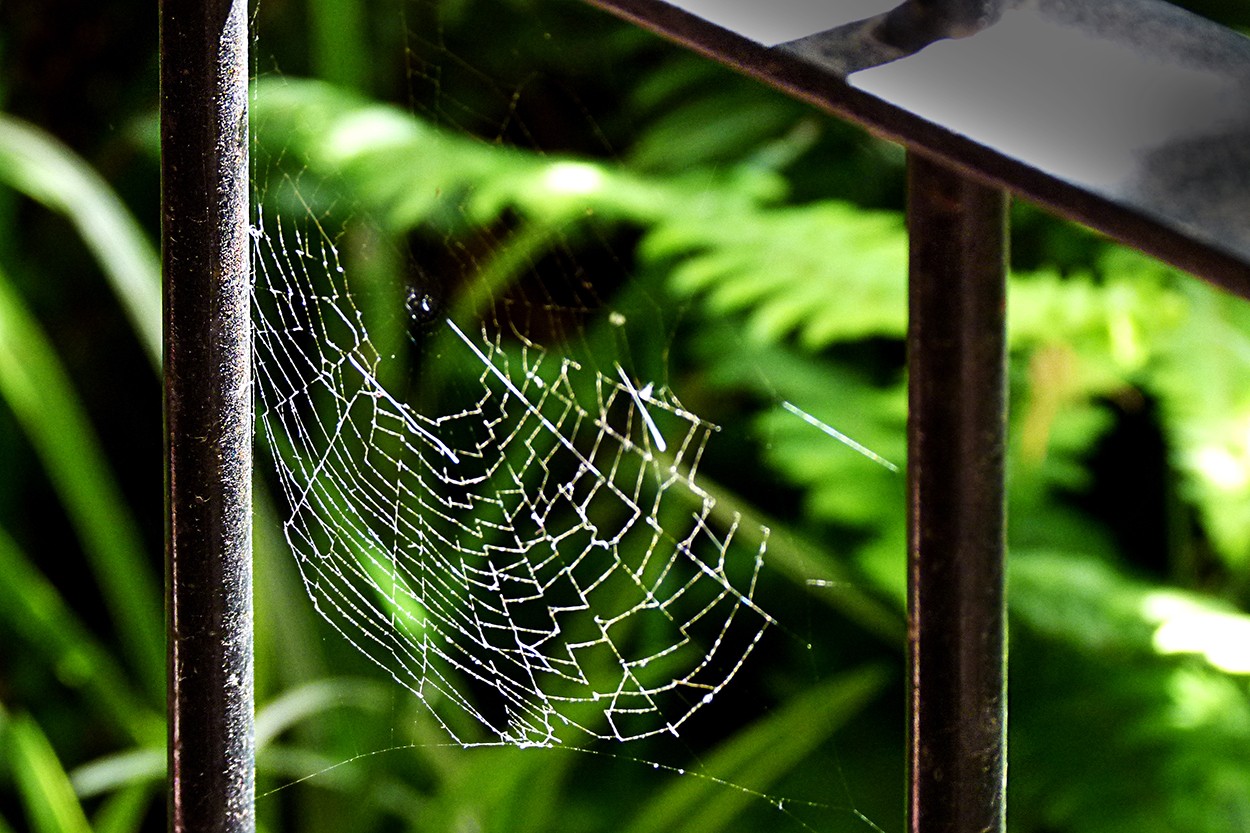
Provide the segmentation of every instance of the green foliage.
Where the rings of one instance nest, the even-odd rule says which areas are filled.
[[[131,324],[155,366],[159,366],[161,338],[160,325],[159,264],[157,256],[143,230],[115,193],[98,174],[71,150],[36,128],[0,113],[0,181],[69,219],[92,253],[128,316]]]
[[[1027,650],[1028,662],[1013,662],[1011,765],[1031,775],[1015,781],[1012,812],[1045,828],[1084,831],[1223,831],[1240,829],[1250,817],[1250,762],[1244,753],[1250,740],[1250,710],[1245,679],[1250,673],[1250,618],[1208,598],[1131,579],[1112,567],[1074,554],[1016,551],[1010,578],[1017,627],[1013,634],[1013,654]]]
[[[85,544],[98,583],[145,687],[152,692],[161,691],[159,669],[163,667],[158,585],[143,557],[136,525],[108,469],[87,420],[48,341],[0,271],[0,393],[30,438]]]
[[[647,237],[643,256],[649,259],[679,259],[672,272],[671,290],[684,295],[698,295],[710,314],[743,314],[748,337],[759,343],[775,343],[794,335],[805,352],[816,352],[832,343],[874,336],[902,337],[906,323],[906,285],[897,278],[906,272],[906,236],[898,213],[870,212],[845,204],[829,201],[798,207],[783,207],[751,214],[682,216]]]
[[[68,777],[51,744],[38,725],[30,717],[22,715],[7,718],[0,712],[0,725],[11,766],[25,805],[33,833],[90,833],[92,828],[75,796]]]
[[[767,794],[782,774],[796,766],[828,740],[841,724],[857,715],[882,688],[887,676],[880,668],[866,668],[814,687],[789,701],[784,708],[728,740],[707,755],[703,777],[674,781],[627,826],[626,833],[658,833],[662,831],[697,831],[712,833],[732,828],[736,817],[746,812],[760,793]],[[725,784],[739,788],[726,795]]]
[[[0,584],[0,609],[4,609],[6,624],[67,686],[84,691],[87,702],[105,719],[113,721],[134,741],[158,742],[163,736],[163,721],[133,688],[109,650],[98,641],[42,573],[5,533],[0,532],[0,573],[6,577]]]

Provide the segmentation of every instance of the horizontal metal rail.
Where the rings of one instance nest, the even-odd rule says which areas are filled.
[[[1250,293],[1250,39],[1158,0],[962,0],[953,3],[913,0],[902,7],[979,5],[984,21],[953,14],[934,23],[884,26],[890,3],[864,0],[812,4],[806,0],[774,0],[766,5],[697,0],[587,0],[593,4],[639,24],[880,135],[941,160],[970,177],[1027,198],[1247,298]],[[888,9],[860,20],[847,18],[874,6]]]

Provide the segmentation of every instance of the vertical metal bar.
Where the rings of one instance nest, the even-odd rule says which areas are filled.
[[[914,153],[909,154],[910,316],[908,343],[909,391],[909,632],[910,690],[908,819],[910,833],[1002,833],[1005,821],[1006,730],[1004,571],[1005,316],[1006,198],[1004,192],[975,183],[942,164]]]
[[[247,98],[247,0],[162,0],[160,4],[162,175],[162,235],[165,319],[164,352],[167,483],[167,578],[169,827],[170,831],[249,833],[254,830],[254,774],[250,504],[251,446]]]

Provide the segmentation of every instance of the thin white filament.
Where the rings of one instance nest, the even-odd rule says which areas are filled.
[[[782,401],[781,405],[784,409],[860,454],[894,473],[899,473],[899,467],[865,446],[788,401]]]

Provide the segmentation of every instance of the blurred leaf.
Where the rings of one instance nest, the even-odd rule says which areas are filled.
[[[679,172],[693,167],[736,161],[750,155],[757,148],[785,132],[799,117],[791,103],[753,87],[735,85],[716,89],[703,89],[700,94],[684,96],[680,107],[669,111],[649,125],[641,137],[630,149],[629,162],[633,167],[650,172]]]
[[[322,679],[285,692],[282,696],[258,709],[256,717],[255,743],[259,750],[294,725],[332,709],[349,707],[355,709],[388,713],[392,706],[391,688],[378,681],[358,679]]]
[[[91,828],[70,784],[69,780],[46,736],[32,719],[22,714],[10,717],[4,732],[9,759],[34,833],[91,833]]]
[[[160,369],[162,344],[161,284],[159,259],[145,235],[125,206],[105,181],[79,157],[48,134],[11,116],[0,114],[0,180],[66,217],[73,223],[99,263],[129,317],[133,327],[155,368]]]
[[[367,89],[372,63],[368,59],[370,49],[366,34],[369,7],[354,0],[309,0],[308,11],[313,58],[317,74],[324,79],[344,87],[363,90]]]
[[[161,716],[148,708],[132,689],[111,655],[96,639],[51,584],[33,565],[4,531],[0,531],[0,619],[6,620],[16,633],[56,671],[58,678],[70,686],[84,690],[89,705],[108,715],[137,742],[164,740],[164,722]]]
[[[0,269],[0,396],[7,402],[35,448],[79,536],[119,636],[128,649],[142,685],[154,696],[163,697],[164,633],[160,586],[153,577],[135,522],[110,471],[95,436],[61,364],[46,337]]]
[[[626,220],[643,226],[697,212],[733,212],[755,203],[777,199],[786,188],[778,176],[766,170],[740,166],[721,174],[710,169],[690,171],[671,177],[645,177],[596,161],[548,155],[490,144],[437,127],[399,109],[370,102],[345,91],[312,80],[260,80],[254,87],[252,110],[260,141],[258,165],[275,167],[261,199],[299,216],[333,207],[347,216],[364,209],[392,233],[418,227],[457,234],[498,222],[510,208],[540,225],[557,227],[592,216],[607,220]]]
[[[93,825],[95,833],[137,833],[153,802],[154,795],[157,791],[154,786],[136,785],[121,791],[110,797],[95,815]]]
[[[828,683],[810,688],[787,702],[771,714],[733,736],[703,758],[702,768],[690,777],[680,778],[648,802],[626,829],[627,833],[650,833],[664,831],[711,833],[726,829],[747,806],[765,796],[781,776],[802,761],[879,694],[890,676],[882,668],[870,667],[842,675]]]
[[[273,692],[302,682],[319,679],[329,673],[321,649],[321,635],[295,562],[281,533],[273,498],[264,482],[258,478],[253,482],[253,551],[255,591],[255,639],[256,697],[261,700]]]
[[[1150,385],[1166,415],[1163,427],[1181,475],[1183,494],[1198,507],[1206,531],[1219,556],[1235,572],[1242,575],[1250,565],[1250,384],[1250,305],[1242,299],[1225,295],[1206,285],[1186,284],[1184,295],[1190,313],[1172,338],[1158,346],[1158,370],[1150,376]]]
[[[1215,551],[1231,569],[1250,563],[1250,397],[1244,381],[1250,374],[1250,304],[1200,283],[1183,279],[1173,270],[1130,250],[1112,247],[1099,259],[1098,273],[1070,276],[1034,275],[1012,282],[1012,342],[1032,349],[1029,385],[1021,427],[1025,432],[1020,449],[1026,463],[1037,464],[1047,446],[1048,479],[1055,485],[1083,489],[1088,475],[1081,458],[1106,426],[1107,414],[1095,414],[1088,406],[1096,399],[1135,386],[1160,403],[1165,417],[1161,425],[1181,480],[1181,491],[1197,508]]]
[[[77,794],[85,798],[117,790],[138,787],[165,779],[167,771],[167,757],[165,748],[149,746],[127,750],[92,761],[75,768],[71,774],[71,781]]]
[[[471,750],[462,757],[461,764],[447,779],[440,792],[439,808],[443,826],[435,824],[431,829],[480,829],[489,833],[540,833],[553,827],[560,821],[562,813],[562,788],[576,768],[580,755],[575,751],[536,748],[523,749],[506,747]]]
[[[263,478],[253,479],[253,565],[255,588],[255,631],[256,697],[261,700],[268,696],[270,689],[281,689],[326,676],[329,672],[322,649],[322,638],[315,613],[310,608],[302,579],[286,542],[283,538],[273,495]]]
[[[1011,608],[1037,632],[1093,652],[1123,655],[1142,654],[1157,656],[1186,653],[1201,657],[1213,668],[1232,674],[1250,676],[1250,615],[1200,595],[1132,579],[1101,560],[1072,555],[1034,551],[1020,553],[1014,558],[1011,574],[1012,590],[1019,595]]]
[[[1012,648],[1011,789],[1009,813],[1022,829],[1153,833],[1233,833],[1250,823],[1250,688],[1250,618],[1200,597],[1130,578],[1106,564],[1071,554],[1014,551],[1009,579],[1015,625]]]

